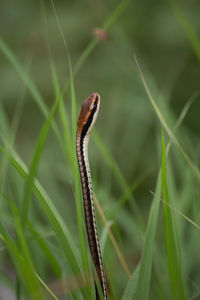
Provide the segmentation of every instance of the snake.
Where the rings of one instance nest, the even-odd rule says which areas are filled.
[[[85,221],[88,241],[91,254],[101,288],[104,299],[108,299],[107,292],[107,286],[105,273],[103,263],[97,229],[95,211],[95,206],[91,175],[89,162],[88,157],[88,144],[91,132],[95,123],[99,111],[100,103],[100,97],[98,93],[92,93],[87,99],[83,101],[79,115],[78,119],[76,139],[76,146],[77,158],[79,167],[82,190],[84,212],[85,216]],[[96,281],[95,283],[96,299],[100,299],[99,293],[98,291]]]

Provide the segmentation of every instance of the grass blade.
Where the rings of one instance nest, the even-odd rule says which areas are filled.
[[[153,257],[153,253],[155,241],[155,236],[158,216],[159,210],[159,202],[160,202],[157,197],[154,197],[150,212],[149,217],[147,228],[145,236],[144,246],[141,259],[140,266],[138,281],[137,287],[136,290],[136,300],[147,300],[149,297],[149,291],[151,275],[152,263]],[[161,183],[160,172],[159,172],[156,189],[156,195],[160,195],[161,191]]]
[[[137,284],[138,280],[139,271],[140,267],[140,264],[138,264],[138,265],[132,274],[129,280],[128,281],[127,285],[123,294],[122,300],[132,300],[134,298],[136,291]]]
[[[180,256],[178,252],[177,243],[175,235],[175,232],[173,220],[172,221],[173,216],[171,213],[170,207],[163,203],[164,226],[165,230],[165,236],[167,252],[168,260],[168,264],[170,275],[172,293],[174,299],[186,299],[185,296],[182,279],[181,269]],[[170,205],[170,200],[168,191],[167,180],[166,158],[165,149],[165,145],[163,131],[162,134],[162,167],[161,171],[162,185],[162,198]]]

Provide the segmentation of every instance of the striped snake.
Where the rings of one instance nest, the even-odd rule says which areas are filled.
[[[88,158],[88,144],[90,133],[96,120],[98,114],[100,103],[100,96],[96,93],[92,93],[82,104],[78,120],[76,144],[77,155],[81,180],[82,189],[83,201],[85,216],[85,220],[89,245],[91,253],[92,258],[94,263],[101,287],[104,299],[108,299],[107,294],[106,280],[101,253],[98,235],[97,230],[95,212],[95,208],[92,184],[90,172],[90,168]],[[97,288],[96,281],[95,283],[96,295],[96,299],[99,299],[99,294]]]

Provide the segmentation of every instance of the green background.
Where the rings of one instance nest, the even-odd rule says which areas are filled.
[[[132,273],[141,257],[150,208],[161,162],[161,123],[147,96],[134,59],[135,53],[150,91],[165,119],[186,153],[196,167],[199,166],[200,150],[199,127],[200,99],[199,95],[200,69],[200,40],[199,36],[200,20],[199,16],[200,4],[199,0],[185,1],[134,1],[127,1],[127,3],[108,29],[106,40],[99,40],[74,76],[75,93],[78,113],[83,100],[93,92],[98,92],[101,97],[101,107],[95,127],[110,156],[106,160],[106,155],[99,147],[96,138],[92,136],[89,151],[94,190],[108,220],[112,222],[112,229],[118,244]],[[70,74],[67,52],[57,22],[51,1],[19,1],[1,0],[0,9],[0,37],[7,45],[40,92],[49,110],[55,101],[55,86],[52,77],[51,60],[54,65],[61,89],[65,89],[63,98],[71,124],[71,102],[69,86]],[[30,166],[39,134],[45,119],[32,94],[16,68],[0,48],[0,73],[1,147],[17,130],[12,146],[26,164]],[[38,168],[37,178],[49,195],[72,235],[79,250],[73,174],[69,161],[63,153],[51,127]],[[94,37],[94,28],[102,28],[120,2],[116,1],[54,1],[57,16],[65,37],[74,72],[78,60]],[[177,147],[173,145],[169,155],[168,178],[169,193],[173,206],[195,222],[199,223],[199,181]],[[199,230],[173,210],[178,246],[185,292],[188,299],[198,299],[200,272],[199,252],[200,248]],[[160,211],[153,252],[153,264],[148,299],[173,299],[170,286],[162,211]],[[105,267],[110,280],[114,299],[121,299],[128,279],[120,264],[109,238],[105,247]],[[8,163],[5,173],[5,160],[1,154],[1,192],[11,198],[17,207],[21,207],[24,189],[24,182]],[[39,233],[50,239],[52,253],[58,260],[63,273],[67,265],[66,260],[63,264],[55,247],[59,247],[54,239],[54,233],[44,213],[33,196],[30,212],[30,218],[37,228]],[[33,262],[39,274],[50,288],[59,280],[51,269],[47,260],[28,232],[24,231]],[[16,293],[15,270],[2,240],[0,264],[2,285]],[[1,220],[15,241],[15,234],[11,211],[1,196]],[[118,180],[111,158],[115,161],[128,186],[132,187],[133,195],[124,198],[124,192]],[[175,131],[175,124],[183,109],[190,99],[194,100],[186,114],[178,132]],[[54,118],[62,135],[62,124],[58,112]],[[97,217],[99,231],[103,232],[103,222]],[[62,292],[54,291],[62,299],[68,299]],[[8,127],[7,131],[3,128],[6,123]],[[122,205],[118,208],[119,201],[123,201]],[[169,139],[166,133],[166,144]],[[197,293],[197,297],[191,297]]]

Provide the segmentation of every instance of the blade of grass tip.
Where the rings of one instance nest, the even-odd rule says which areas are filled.
[[[48,117],[49,113],[48,109],[39,91],[36,87],[31,79],[21,65],[14,54],[4,41],[0,37],[0,49],[9,61],[14,67],[26,85],[29,90],[31,95],[32,95],[33,99],[37,104],[39,108],[45,117]],[[57,139],[63,150],[63,142],[58,128],[57,125],[53,119],[52,126]]]
[[[194,173],[199,181],[200,181],[200,172],[199,170],[189,157],[185,152],[178,141],[171,129],[170,129],[163,116],[158,106],[152,96],[149,89],[144,77],[141,69],[135,54],[134,55],[134,59],[142,81],[146,92],[151,103],[157,115],[160,122],[165,129],[167,133],[172,141],[177,147],[190,167],[191,169]]]
[[[84,273],[86,276],[87,288],[87,292],[89,295],[89,298],[92,299],[91,282],[91,278],[89,274],[89,265],[87,249],[87,242],[85,230],[84,225],[84,217],[82,201],[80,190],[80,181],[77,161],[76,156],[76,133],[77,121],[76,104],[76,100],[73,74],[71,60],[67,43],[60,23],[57,14],[53,0],[51,2],[56,19],[59,30],[65,47],[69,68],[71,97],[72,117],[72,149],[74,154],[73,157],[74,182],[75,191],[75,195],[77,215],[78,228],[80,244],[82,261]],[[86,299],[88,296],[85,295]]]
[[[50,223],[62,248],[69,266],[73,273],[74,274],[81,274],[80,259],[78,251],[68,230],[62,218],[59,214],[56,208],[42,187],[36,179],[32,185],[32,190],[40,204]],[[17,154],[13,152],[12,156],[4,149],[0,146],[0,151],[9,158],[10,163],[14,166],[18,173],[25,179],[27,178],[28,174],[27,168],[25,164]],[[79,283],[78,278],[76,278],[78,285]]]
[[[122,0],[117,6],[107,20],[102,27],[103,31],[107,31],[111,26],[119,17],[127,7],[130,1],[131,0]],[[82,53],[80,57],[76,63],[74,67],[74,76],[76,76],[85,61],[86,61],[90,54],[98,43],[99,41],[99,39],[97,38],[93,38],[93,39]]]
[[[186,299],[185,296],[184,287],[182,279],[181,268],[180,255],[178,251],[177,244],[177,237],[175,236],[175,232],[173,220],[173,216],[171,212],[170,208],[163,203],[164,226],[165,232],[165,238],[167,251],[168,261],[168,266],[170,274],[171,286],[173,297],[175,299]],[[162,167],[161,171],[162,185],[162,197],[166,202],[170,204],[170,200],[168,191],[167,178],[167,172],[166,161],[165,148],[164,135],[162,130]]]
[[[179,4],[175,1],[170,1],[171,6],[174,13],[176,17],[183,29],[189,41],[194,52],[199,60],[200,62],[200,40],[197,34],[192,26],[188,20],[184,12]]]
[[[35,176],[36,176],[40,160],[43,150],[44,146],[50,126],[58,107],[59,102],[61,98],[60,95],[59,96],[55,101],[49,115],[44,124],[40,132],[38,140],[35,149],[34,153],[29,172],[29,175],[26,182],[25,187],[22,205],[22,224],[24,225],[26,222],[28,218],[30,209],[31,200],[32,188],[32,184]]]
[[[136,290],[136,295],[135,299],[138,300],[145,300],[149,299],[149,291],[151,276],[153,253],[155,242],[155,238],[157,222],[158,218],[159,208],[160,201],[155,197],[154,196],[149,216],[149,218],[145,235],[144,245],[141,258],[140,265],[138,280]],[[161,180],[160,171],[159,173],[156,188],[156,194],[160,196],[161,190]]]
[[[140,264],[141,263],[139,263],[128,281],[127,285],[123,294],[122,300],[133,300],[136,292],[137,283],[139,274]]]

